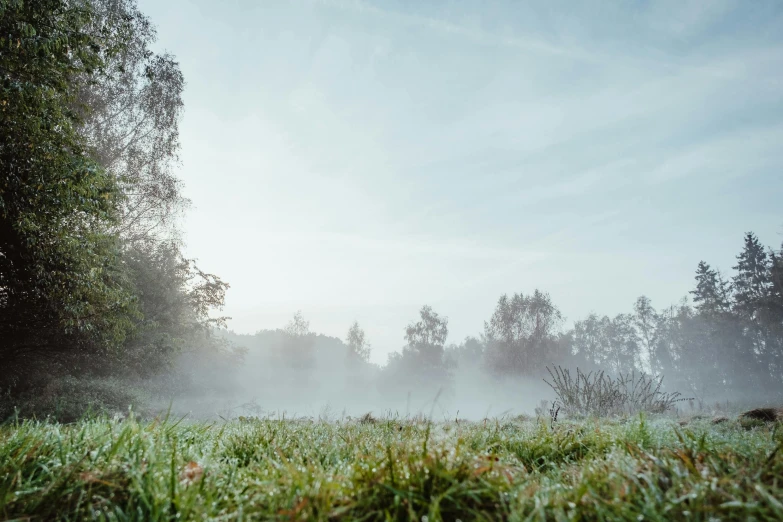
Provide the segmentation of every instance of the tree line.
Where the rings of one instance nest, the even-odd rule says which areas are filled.
[[[407,387],[425,384],[448,387],[455,372],[467,369],[478,370],[496,378],[515,377],[541,378],[546,375],[546,367],[555,365],[602,370],[616,375],[640,372],[664,377],[668,389],[678,389],[699,399],[738,397],[783,397],[783,258],[780,251],[763,247],[754,233],[747,233],[729,279],[704,261],[698,262],[693,290],[677,304],[656,311],[648,297],[638,297],[630,312],[611,317],[593,313],[565,328],[565,318],[546,292],[535,290],[530,294],[517,293],[500,297],[482,332],[459,343],[448,344],[448,319],[427,306],[421,308],[417,319],[406,326],[403,337],[405,344],[402,350],[391,353],[385,366],[377,370],[377,386]],[[370,345],[358,323],[352,324],[344,342],[319,345],[299,312],[282,332],[288,341],[280,344],[278,362],[296,362],[298,368],[315,368],[318,349],[342,349],[347,366],[369,367]]]

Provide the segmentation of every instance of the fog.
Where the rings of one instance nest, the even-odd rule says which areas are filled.
[[[419,310],[419,317],[404,328],[405,345],[390,355],[384,366],[369,362],[373,347],[357,321],[350,327],[344,340],[311,332],[308,321],[299,311],[283,329],[259,331],[252,335],[223,330],[212,332],[223,346],[209,358],[181,356],[176,372],[184,388],[167,396],[176,413],[208,418],[263,417],[303,417],[325,419],[372,417],[423,417],[442,420],[548,415],[551,404],[569,399],[551,385],[558,370],[622,380],[649,379],[661,383],[650,398],[669,396],[673,400],[659,411],[669,413],[724,411],[751,405],[772,405],[783,399],[783,390],[776,347],[783,343],[776,307],[770,310],[769,325],[742,317],[741,276],[735,276],[735,289],[729,290],[718,273],[703,262],[698,265],[696,290],[678,303],[657,311],[647,297],[639,297],[629,312],[612,318],[593,314],[569,326],[547,293],[502,295],[481,333],[457,343],[448,343],[449,320],[426,305]],[[759,251],[757,238],[749,232],[740,261]]]
[[[478,420],[497,417],[535,414],[535,409],[544,400],[553,400],[554,393],[543,381],[530,378],[495,378],[475,370],[455,371],[448,383],[424,383],[416,385],[396,385],[386,382],[379,387],[376,380],[384,377],[382,368],[370,367],[363,372],[348,371],[340,367],[344,355],[338,354],[333,358],[337,364],[306,371],[259,363],[259,358],[249,357],[240,371],[226,376],[227,381],[206,391],[197,387],[185,395],[172,399],[171,405],[175,413],[197,418],[271,417],[276,418],[304,417],[333,420],[360,417],[368,413],[375,417],[415,417],[422,416],[436,420],[452,420],[459,419]],[[160,408],[168,407],[164,400]],[[203,375],[197,369],[195,375]]]
[[[256,417],[290,418],[303,417],[332,420],[360,417],[368,413],[377,418],[388,417],[401,417],[406,418],[423,416],[435,420],[453,420],[458,419],[479,420],[487,418],[535,414],[542,401],[552,401],[555,396],[551,388],[540,379],[528,378],[497,378],[474,371],[456,371],[451,381],[441,386],[424,384],[416,386],[385,386],[380,391],[373,380],[382,374],[382,369],[373,368],[364,374],[350,373],[339,370],[328,373],[316,373],[269,366],[255,368],[247,367],[229,377],[230,381],[208,391],[196,388],[186,395],[171,399],[172,412],[196,418],[219,418]],[[159,404],[160,412],[169,405],[165,401]]]

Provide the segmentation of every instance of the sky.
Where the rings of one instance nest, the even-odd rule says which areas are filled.
[[[568,2],[267,1],[139,0],[139,5],[158,28],[157,50],[176,55],[186,79],[180,174],[192,204],[183,222],[187,254],[231,284],[225,308],[231,330],[242,333],[283,327],[299,309],[316,332],[344,338],[351,323],[358,319],[373,347],[371,361],[380,363],[404,345],[404,330],[425,303],[449,319],[449,343],[479,334],[502,293],[547,291],[570,323],[592,312],[611,315],[630,311],[637,296],[646,295],[662,308],[688,295],[700,259],[729,273],[747,230],[756,232],[764,244],[780,248],[783,237],[783,4],[777,1]]]

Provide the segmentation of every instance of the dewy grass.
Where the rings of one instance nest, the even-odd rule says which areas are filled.
[[[421,420],[377,419],[375,423],[248,419],[219,424],[93,419],[67,425],[27,421],[0,427],[0,519],[215,520],[275,519],[282,520],[710,520],[783,520],[783,431],[771,423],[749,428],[735,419],[715,425],[700,419],[683,428],[670,418],[643,416],[622,420],[561,421],[552,430],[545,420],[502,420],[432,424]]]

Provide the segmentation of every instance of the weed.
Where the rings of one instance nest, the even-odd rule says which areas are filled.
[[[565,413],[573,415],[591,415],[601,417],[620,414],[628,414],[633,415],[640,412],[662,413],[672,408],[678,402],[691,400],[682,397],[679,392],[661,392],[663,377],[652,377],[642,373],[619,374],[615,379],[602,371],[583,373],[577,367],[575,379],[571,374],[570,370],[555,365],[554,370],[546,367],[553,381],[544,380],[556,393]]]

